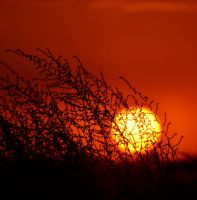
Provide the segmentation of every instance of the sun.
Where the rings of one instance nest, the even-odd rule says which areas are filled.
[[[131,109],[124,109],[115,116],[115,119],[112,125],[112,136],[113,140],[117,143],[119,148],[123,151],[128,150],[131,152],[139,152],[144,153],[153,149],[155,144],[158,143],[159,139],[161,135],[161,126],[159,121],[155,114],[147,108],[133,108]]]

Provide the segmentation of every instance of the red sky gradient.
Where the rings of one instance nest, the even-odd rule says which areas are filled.
[[[102,70],[107,80],[113,85],[122,87],[122,91],[125,89],[118,79],[119,75],[125,76],[135,87],[154,100],[160,103],[161,110],[168,113],[168,119],[173,122],[173,129],[185,137],[180,147],[184,152],[197,154],[197,133],[196,129],[197,97],[197,8],[197,2],[194,0],[176,0],[166,1],[156,0],[152,1],[118,0],[102,0],[26,0],[0,0],[0,59],[8,58],[3,51],[7,48],[21,48],[27,51],[34,52],[36,47],[45,48],[47,47],[57,54],[63,55],[69,59],[74,55],[79,56],[84,65],[92,72],[97,73]],[[31,74],[31,69],[23,68],[23,74]],[[10,62],[14,63],[15,59]]]

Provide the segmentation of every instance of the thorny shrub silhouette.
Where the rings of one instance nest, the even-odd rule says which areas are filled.
[[[7,72],[0,75],[0,159],[2,161],[8,158],[14,160],[28,160],[40,158],[62,161],[76,162],[81,163],[85,160],[86,165],[94,160],[101,161],[99,166],[107,165],[111,168],[121,165],[119,172],[127,177],[127,172],[141,170],[146,171],[152,168],[161,169],[161,163],[170,161],[176,159],[176,152],[181,141],[182,137],[176,139],[176,134],[171,134],[169,130],[170,122],[167,123],[166,114],[163,115],[162,127],[160,141],[152,143],[153,148],[150,152],[147,148],[144,153],[137,151],[131,152],[128,146],[130,142],[124,136],[115,120],[115,116],[120,110],[125,109],[129,111],[145,107],[154,112],[156,119],[159,115],[158,104],[136,90],[124,77],[120,77],[120,81],[124,81],[126,86],[130,89],[130,95],[124,95],[117,87],[113,87],[106,82],[102,73],[97,77],[85,69],[78,57],[73,57],[76,61],[76,66],[71,66],[68,61],[60,56],[55,56],[48,50],[37,49],[38,54],[29,54],[19,49],[9,49],[6,51],[23,57],[34,64],[38,72],[31,80],[27,80],[6,63],[1,61],[0,64]],[[112,140],[111,130],[112,125],[116,127],[116,131],[122,139],[125,146],[125,151],[121,151],[118,146],[118,142]],[[123,187],[135,184],[130,182]],[[135,143],[131,144],[136,148]]]

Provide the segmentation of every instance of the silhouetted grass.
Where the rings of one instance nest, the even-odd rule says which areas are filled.
[[[106,164],[104,161],[98,160],[84,160],[79,162],[46,160],[44,158],[20,162],[9,162],[5,165],[1,167],[0,171],[1,193],[3,192],[7,196],[13,195],[16,197],[33,197],[37,198],[43,197],[47,198],[52,197],[55,199],[77,199],[81,198],[90,199],[158,199],[196,199],[197,179],[197,172],[196,167],[197,159],[162,165],[162,171],[159,172],[156,170],[148,168],[141,168],[137,169],[136,166],[130,166],[121,164],[117,165]]]
[[[114,88],[105,81],[102,72],[98,78],[86,70],[78,58],[75,58],[77,62],[77,67],[71,67],[67,60],[53,56],[49,50],[44,51],[37,49],[41,55],[35,55],[27,54],[21,49],[7,51],[23,57],[34,64],[39,72],[31,80],[27,80],[21,75],[14,71],[12,67],[3,62],[0,63],[7,72],[0,76],[0,174],[1,190],[7,197],[13,195],[18,198],[23,197],[47,198],[52,197],[56,199],[112,199],[116,200],[129,199],[184,199],[196,194],[196,179],[186,178],[196,175],[196,159],[192,160],[190,164],[186,162],[178,162],[175,157],[182,137],[176,139],[177,134],[172,133],[169,129],[170,125],[165,114],[163,115],[161,137],[158,142],[152,142],[153,150],[145,149],[145,153],[137,151],[136,144],[127,140],[115,120],[116,114],[122,109],[134,112],[136,107],[141,108],[146,107],[153,111],[157,119],[159,113],[158,104],[136,90],[125,78],[120,77],[130,89],[131,94],[125,96],[118,88]],[[125,152],[118,148],[120,141],[112,141],[111,134],[112,123],[125,146]],[[133,146],[135,151],[130,151],[129,144]]]

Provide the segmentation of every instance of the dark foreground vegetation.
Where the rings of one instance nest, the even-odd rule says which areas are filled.
[[[48,50],[37,49],[38,55],[28,54],[18,48],[17,50],[6,50],[10,53],[22,57],[31,62],[38,72],[30,81],[17,72],[5,62],[0,62],[1,69],[0,84],[0,172],[1,194],[6,197],[13,196],[18,198],[23,197],[28,198],[33,197],[38,198],[42,197],[47,198],[52,197],[56,199],[124,199],[196,199],[196,158],[189,161],[177,161],[177,150],[182,138],[170,131],[170,126],[165,113],[161,116],[157,103],[151,100],[138,91],[124,78],[120,78],[130,90],[130,95],[124,95],[119,89],[108,84],[105,80],[102,73],[97,77],[86,70],[79,59],[75,57],[76,67],[71,66],[68,61],[60,56],[56,57]],[[143,151],[139,151],[141,144],[136,141],[129,141],[119,126],[115,117],[120,110],[125,109],[129,112],[136,113],[136,108],[147,108],[154,113],[156,119],[160,118],[162,129],[159,141],[154,140],[154,131],[147,132],[150,128],[150,123],[141,109],[136,120],[136,124],[145,123],[138,127],[141,137],[147,138]],[[125,146],[124,151],[119,148],[120,143]],[[120,140],[113,140],[114,134]],[[133,151],[129,148],[129,144],[133,146]],[[150,141],[152,147],[150,151]]]
[[[88,161],[86,160],[73,162],[69,161],[60,162],[41,159],[39,160],[31,160],[19,163],[6,163],[0,170],[1,194],[8,198],[11,197],[19,198],[24,197],[29,199],[31,197],[37,198],[70,199],[112,199],[116,200],[131,199],[156,199],[160,200],[171,199],[196,199],[197,195],[197,160],[183,161],[161,166],[163,170],[159,171],[155,170],[151,171],[147,167],[142,170],[141,166],[138,170],[136,166],[118,165],[108,165],[103,161],[98,161],[94,160]]]

